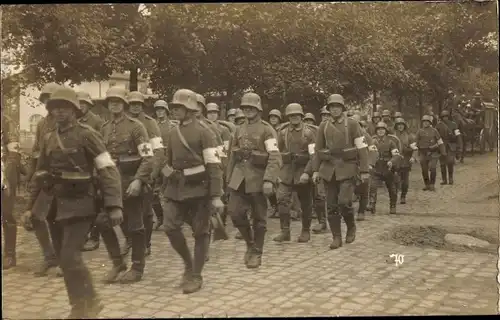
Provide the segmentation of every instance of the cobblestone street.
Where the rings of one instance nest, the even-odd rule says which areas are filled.
[[[110,265],[103,243],[98,251],[83,254],[105,305],[101,318],[190,317],[323,316],[382,315],[493,314],[497,312],[498,294],[497,281],[497,255],[492,253],[459,252],[400,245],[394,242],[381,240],[383,234],[400,225],[438,226],[446,229],[461,228],[478,229],[489,235],[498,236],[499,215],[498,198],[487,197],[498,193],[496,162],[496,153],[466,158],[466,164],[457,165],[455,186],[439,186],[439,171],[435,193],[424,192],[418,164],[413,168],[407,205],[398,205],[398,214],[389,216],[386,191],[380,190],[377,216],[367,215],[367,221],[358,222],[358,233],[355,242],[333,251],[329,250],[330,234],[314,235],[308,244],[293,242],[278,245],[271,240],[279,229],[279,221],[270,218],[262,268],[255,270],[248,269],[243,265],[244,242],[234,239],[235,230],[230,226],[231,240],[212,243],[209,261],[204,270],[204,286],[201,291],[190,295],[183,295],[178,285],[183,271],[181,260],[173,250],[163,232],[154,232],[152,254],[148,259],[143,281],[130,285],[106,285],[100,282]],[[18,267],[3,273],[3,318],[18,319],[47,319],[66,317],[69,307],[63,280],[55,277],[39,278],[32,277],[32,269],[41,256],[34,234],[26,232],[19,226]],[[404,262],[398,266],[388,257],[392,254],[404,255]],[[294,222],[292,238],[296,238],[300,230],[300,222]],[[191,248],[193,243],[190,231],[186,231]]]

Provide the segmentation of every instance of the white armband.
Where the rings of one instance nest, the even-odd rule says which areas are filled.
[[[161,137],[154,137],[150,139],[150,143],[152,147],[153,150],[159,149],[163,149],[164,147]]]
[[[455,129],[454,132],[455,136],[459,136],[461,133],[459,129]]]
[[[229,150],[230,145],[229,144],[229,140],[227,140],[223,142],[223,146],[226,151]]]
[[[400,154],[398,149],[392,149],[391,152],[392,156],[396,156]]]
[[[442,145],[444,143],[442,139],[441,138],[437,140],[437,144],[440,145]]]
[[[377,151],[377,147],[374,145],[370,145],[372,146],[368,146],[368,150],[370,151],[375,152]]]
[[[366,140],[364,136],[362,136],[354,139],[354,143],[357,149],[360,149],[368,147]]]
[[[410,144],[410,148],[413,150],[418,150],[418,148],[415,142],[414,142]]]
[[[203,157],[205,164],[213,163],[218,164],[216,163],[221,163],[220,156],[218,153],[218,148],[216,147],[214,148],[207,148],[203,150]]]
[[[20,143],[18,142],[12,142],[7,144],[7,150],[10,152],[14,152],[19,153],[20,151]]]
[[[94,163],[97,170],[107,167],[114,167],[115,165],[109,153],[110,152],[103,152],[94,158]]]
[[[311,144],[309,144],[308,147],[308,151],[309,155],[313,155],[315,152],[315,144],[313,143]]]
[[[153,156],[152,147],[150,143],[140,143],[138,147],[138,152],[141,157],[149,157]]]
[[[222,158],[227,158],[227,152],[226,154],[224,145],[221,145],[217,147],[217,151],[218,155]]]
[[[271,138],[265,141],[265,146],[266,150],[268,153],[273,152],[279,152],[278,143],[277,145],[277,141],[275,138]]]

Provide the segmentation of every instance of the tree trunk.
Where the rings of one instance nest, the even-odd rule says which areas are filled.
[[[130,74],[129,87],[129,91],[138,91],[138,68],[136,67],[134,67],[130,69]]]
[[[397,104],[397,108],[399,112],[402,112],[403,96],[401,93],[398,93]]]
[[[377,107],[378,102],[377,95],[377,91],[375,90],[373,90],[373,103],[372,112],[374,112],[378,111],[376,105]]]
[[[418,96],[419,115],[419,119],[418,123],[422,122],[420,120],[424,114],[423,99],[423,95],[422,91],[419,91]]]

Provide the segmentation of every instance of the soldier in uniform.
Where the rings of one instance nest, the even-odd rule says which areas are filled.
[[[272,109],[269,113],[268,120],[269,118],[269,122],[273,127],[274,129],[278,131],[278,127],[279,127],[282,121],[282,116],[281,112],[277,109]]]
[[[316,124],[316,120],[314,115],[311,113],[306,113],[304,117],[303,122],[310,125],[314,125]]]
[[[210,236],[210,230],[211,206],[217,210],[222,209],[223,204],[220,198],[222,194],[222,170],[221,161],[218,155],[218,141],[214,132],[206,123],[197,119],[199,110],[196,93],[186,89],[179,89],[174,95],[170,105],[172,113],[180,120],[180,124],[170,131],[168,138],[166,163],[162,172],[166,184],[164,194],[166,199],[165,218],[165,230],[171,244],[183,260],[185,267],[182,282],[183,293],[187,294],[199,291],[203,285],[202,272],[208,252]],[[185,220],[191,227],[195,238],[194,257],[192,257],[181,228]]]
[[[231,142],[228,169],[228,186],[230,193],[228,209],[234,225],[240,232],[247,245],[247,249],[244,260],[247,268],[258,268],[261,264],[267,221],[266,217],[267,207],[266,197],[274,193],[275,185],[278,179],[282,159],[278,149],[276,132],[270,124],[261,119],[262,111],[261,99],[256,93],[245,93],[241,101],[241,107],[248,121],[238,127]],[[247,207],[252,207],[253,231],[250,225],[247,214]]]
[[[236,112],[237,110],[233,108],[232,108],[228,110],[226,117],[227,117],[227,121],[232,122],[230,123],[236,124],[235,119]]]
[[[426,191],[428,190],[435,191],[436,172],[437,161],[440,155],[447,155],[444,147],[444,143],[438,131],[432,127],[432,116],[428,115],[424,115],[422,118],[422,126],[418,131],[416,135],[416,142],[419,152],[422,175],[425,186],[422,190]]]
[[[237,126],[240,126],[244,124],[247,120],[245,115],[241,109],[237,109],[235,113],[235,118],[234,118],[236,127]]]
[[[280,111],[277,109],[272,109],[269,113],[268,119],[270,124],[272,125],[274,129],[278,132],[280,128],[282,119],[282,115]],[[269,196],[270,207],[268,209],[268,216],[271,218],[278,218],[279,216],[278,205],[277,198],[275,194],[273,194]]]
[[[369,176],[369,169],[367,145],[359,125],[355,120],[345,117],[343,113],[345,109],[344,98],[338,94],[331,94],[327,100],[327,107],[333,118],[321,123],[318,130],[315,146],[315,155],[313,162],[313,181],[324,180],[326,192],[327,210],[328,220],[332,234],[333,240],[330,246],[331,249],[336,249],[342,246],[341,220],[343,216],[347,226],[346,243],[351,243],[355,240],[356,228],[352,205],[356,177],[359,171],[362,180],[366,181]]]
[[[314,152],[314,145],[316,137],[316,129],[304,123],[301,119],[305,116],[301,105],[297,103],[291,103],[286,107],[285,114],[289,121],[278,133],[278,146],[282,153],[281,153],[283,164],[280,174],[280,183],[276,192],[278,203],[278,207],[280,218],[281,233],[273,239],[277,242],[290,241],[290,225],[291,219],[290,214],[292,203],[292,195],[294,191],[297,193],[302,210],[302,231],[297,242],[308,242],[310,239],[310,233],[312,210],[312,187],[311,183],[312,169],[312,163],[311,159]]]
[[[402,158],[398,169],[398,173],[400,178],[401,184],[401,189],[400,204],[406,204],[406,197],[409,187],[409,174],[411,170],[411,166],[415,161],[417,153],[417,148],[415,139],[414,135],[408,132],[408,126],[406,122],[403,118],[395,118],[395,134],[399,139],[401,143],[401,148]]]
[[[61,88],[53,92],[47,106],[57,123],[57,129],[46,134],[40,144],[40,153],[33,181],[27,215],[38,214],[34,207],[35,202],[42,188],[52,195],[49,205],[49,216],[54,216],[55,223],[51,223],[50,228],[54,244],[60,254],[60,263],[62,270],[70,304],[72,308],[69,319],[96,318],[103,307],[97,296],[90,273],[82,259],[81,249],[85,241],[87,233],[96,216],[95,189],[92,177],[94,170],[97,172],[99,189],[102,195],[107,216],[115,226],[122,221],[122,201],[119,174],[108,152],[99,133],[87,125],[77,122],[77,114],[81,110],[76,92],[69,88]]]
[[[393,134],[393,130],[394,126],[392,119],[391,111],[390,111],[387,109],[386,109],[382,111],[382,122],[386,123],[387,125],[387,133],[389,134]],[[377,124],[378,126],[378,123]]]
[[[150,180],[147,184],[143,184],[143,197],[144,203],[143,207],[144,211],[144,223],[146,235],[146,250],[145,255],[148,256],[151,254],[151,240],[154,223],[154,215],[152,206],[154,198],[154,179],[159,173],[160,169],[160,165],[163,161],[165,154],[161,132],[158,124],[155,119],[145,114],[144,109],[145,104],[143,94],[138,91],[129,92],[127,99],[128,99],[129,107],[128,111],[130,116],[140,121],[144,126],[148,134],[149,140],[153,153],[152,175]],[[157,173],[154,172],[155,169]]]
[[[376,211],[377,189],[383,185],[384,183],[389,193],[390,205],[390,214],[396,214],[397,193],[394,179],[395,173],[392,169],[394,165],[398,160],[400,153],[398,149],[398,145],[391,139],[387,135],[388,127],[385,122],[379,122],[376,127],[376,135],[373,136],[374,144],[378,150],[379,156],[372,171],[372,183],[375,187],[370,190],[370,205],[373,215]]]
[[[85,124],[91,127],[96,131],[99,132],[104,122],[99,116],[95,114],[90,110],[94,105],[94,104],[89,94],[85,92],[77,92],[78,99],[80,104],[80,112],[82,116],[78,118],[78,122]],[[85,251],[92,251],[98,249],[99,245],[99,241],[100,235],[97,226],[93,225],[91,229],[86,242],[82,249]]]
[[[2,173],[1,177],[2,181],[1,201],[2,222],[4,238],[4,252],[3,256],[2,269],[6,270],[16,266],[16,254],[17,224],[14,215],[14,205],[16,200],[17,190],[19,183],[21,164],[21,160],[18,124],[2,110],[1,145]]]
[[[375,127],[382,119],[382,118],[379,112],[375,111],[372,116],[370,121],[367,126],[367,132],[371,135],[369,136],[373,136],[377,133],[375,131]]]
[[[443,110],[441,113],[441,121],[437,124],[436,128],[444,143],[446,150],[446,156],[440,156],[441,179],[442,179],[441,185],[445,185],[448,184],[453,185],[454,181],[454,173],[455,155],[461,153],[462,141],[461,133],[457,124],[450,119],[450,114],[448,110]]]
[[[52,221],[47,221],[46,218],[40,219],[37,216],[33,216],[32,222],[36,237],[42,249],[44,260],[35,272],[35,276],[45,276],[51,268],[58,268],[58,261],[57,257],[59,253],[55,251],[50,237],[48,225]],[[40,145],[42,142],[44,136],[50,132],[55,130],[56,126],[56,122],[54,117],[49,111],[47,116],[39,121],[36,128],[34,145],[32,151],[32,159],[31,167],[29,170],[27,180],[30,181],[35,171],[37,161],[40,155]],[[39,99],[45,106],[53,92],[61,87],[55,83],[47,83],[42,89]],[[62,275],[61,271],[57,269],[58,275]]]
[[[141,281],[145,266],[146,236],[144,222],[144,186],[151,182],[153,163],[153,150],[146,128],[138,119],[130,117],[125,110],[128,105],[126,89],[114,86],[106,92],[106,102],[112,118],[103,125],[101,131],[105,144],[113,159],[117,164],[121,178],[123,197],[124,221],[122,225],[123,233],[129,237],[131,244],[131,251],[132,267],[120,278],[121,273],[127,269],[117,236],[113,229],[109,225],[97,223],[108,252],[113,262],[113,266],[106,276],[105,281],[109,283],[115,282],[119,279],[124,283]]]
[[[397,118],[403,118],[403,116],[401,112],[398,111],[394,113],[392,117],[392,122],[394,123]]]
[[[328,111],[326,106],[325,106],[323,107],[322,108],[320,113],[321,117],[321,122],[323,122],[327,120],[331,119],[331,115],[329,109]]]

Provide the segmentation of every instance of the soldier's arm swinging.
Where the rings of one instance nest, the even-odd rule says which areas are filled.
[[[204,164],[208,173],[209,179],[209,196],[214,199],[215,198],[220,198],[223,193],[222,170],[221,160],[218,151],[219,147],[215,133],[208,129],[206,129],[202,134],[202,149]]]

